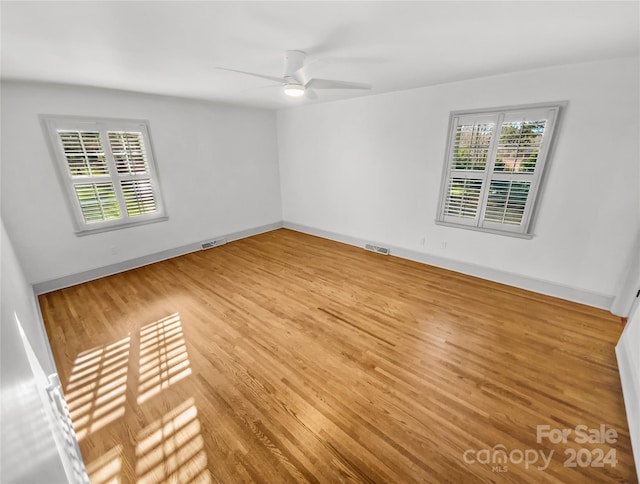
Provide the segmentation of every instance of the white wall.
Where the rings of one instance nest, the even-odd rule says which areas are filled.
[[[508,272],[612,298],[619,286],[632,252],[632,236],[638,231],[639,149],[637,138],[639,127],[639,101],[638,58],[566,66],[459,82],[387,94],[288,109],[278,112],[278,140],[284,220],[298,224]],[[561,123],[556,154],[549,164],[547,181],[540,196],[539,212],[532,241],[435,225],[450,111],[566,100],[570,102]],[[427,244],[419,244],[424,235]]]
[[[2,115],[2,215],[29,283],[39,283],[160,252],[218,236],[280,221],[281,212],[276,133],[276,117],[274,112],[164,97],[80,87],[3,82],[1,95]],[[38,119],[38,114],[52,114],[141,119],[149,120],[151,136],[169,221],[80,237],[74,235],[72,222]],[[117,254],[112,254],[111,247],[116,247]]]
[[[43,332],[31,287],[26,281],[2,222],[0,246],[1,288],[0,378],[1,408],[0,420],[2,424],[0,462],[0,483],[34,483],[39,482],[58,483],[67,482],[62,461],[57,449],[25,350],[21,340],[16,319],[20,322],[37,356],[47,373],[54,372],[48,352],[48,344],[43,338]]]

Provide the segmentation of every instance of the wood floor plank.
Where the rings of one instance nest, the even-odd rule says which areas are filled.
[[[323,483],[348,482],[636,482],[635,474],[614,349],[622,329],[619,320],[607,312],[519,289],[282,229],[39,296],[43,316],[85,461],[93,483],[120,482],[300,482]],[[575,429],[579,424],[593,430],[603,424],[618,431],[616,443],[576,443]],[[566,467],[567,452],[579,452],[584,462],[600,453],[615,452],[616,465]],[[575,430],[566,443],[537,442],[537,425]],[[553,455],[544,471],[516,460],[520,450]],[[466,461],[498,449],[517,451],[505,465]]]

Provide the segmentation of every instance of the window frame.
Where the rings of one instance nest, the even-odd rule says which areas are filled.
[[[50,153],[56,167],[56,173],[71,215],[75,234],[81,236],[169,220],[163,199],[161,185],[149,130],[149,123],[145,120],[53,115],[39,115],[40,119]],[[109,173],[105,175],[88,175],[82,178],[72,176],[68,167],[68,162],[57,130],[99,131],[106,164]],[[89,183],[109,182],[113,185],[121,217],[116,219],[91,222],[86,223],[74,185],[85,180]],[[120,174],[117,170],[108,134],[110,132],[141,132],[148,169],[148,174]],[[156,212],[132,216],[128,214],[121,184],[122,180],[142,179],[150,179],[156,206]]]
[[[539,197],[558,138],[560,120],[568,104],[567,101],[554,102],[481,109],[453,111],[450,113],[444,162],[435,223],[444,226],[462,228],[481,232],[527,239],[534,238],[533,230],[535,218],[539,205]],[[476,216],[472,219],[468,218],[449,216],[444,213],[446,204],[450,179],[456,176],[452,168],[457,126],[464,124],[459,121],[465,118],[478,122],[489,120],[494,121],[495,125],[489,145],[486,163],[484,170],[459,170],[458,175],[465,178],[482,180]],[[538,114],[545,111],[552,114],[545,127],[534,171],[530,173],[524,172],[494,172],[495,163],[502,127],[502,123],[517,115]],[[529,181],[530,185],[520,225],[513,225],[483,220],[486,212],[491,180]]]

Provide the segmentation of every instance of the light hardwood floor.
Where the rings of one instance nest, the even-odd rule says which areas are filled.
[[[40,296],[42,312],[91,482],[387,482],[636,482],[614,348],[622,329],[619,319],[606,312],[490,282],[282,229]],[[564,443],[537,442],[537,425],[548,425],[550,429],[600,428],[601,423],[618,432],[616,443],[576,443],[574,431]],[[599,452],[616,456],[617,465],[564,467],[568,452],[576,452],[580,463],[599,462]],[[505,465],[478,463],[501,448],[511,457]],[[539,461],[527,467],[518,457],[536,452]],[[553,451],[549,467],[543,470],[541,452],[547,456]]]

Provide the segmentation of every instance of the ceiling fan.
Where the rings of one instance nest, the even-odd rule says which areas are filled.
[[[314,99],[318,98],[315,92],[316,89],[351,89],[368,90],[372,88],[371,84],[314,78],[308,79],[305,69],[309,64],[305,65],[305,61],[307,56],[305,52],[296,50],[287,50],[284,56],[284,73],[282,77],[278,77],[228,68],[218,67],[217,69],[240,73],[273,81],[282,84],[285,95],[295,98],[299,98],[307,94],[309,98]]]

